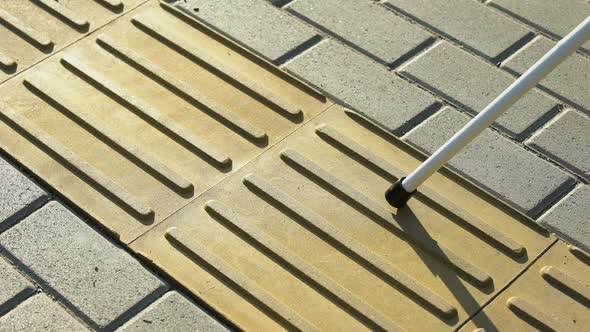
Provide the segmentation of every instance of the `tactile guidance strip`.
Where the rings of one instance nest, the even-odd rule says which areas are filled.
[[[149,259],[239,327],[249,330],[352,330],[427,331],[452,330],[476,311],[554,241],[552,237],[529,219],[513,211],[447,170],[431,178],[407,208],[397,210],[388,206],[383,193],[390,183],[418,164],[422,155],[360,116],[334,105],[252,162],[217,185],[132,243],[130,247]]]
[[[314,91],[219,37],[215,38],[208,31],[152,2],[127,14],[109,26],[56,54],[45,61],[0,86],[3,100],[0,104],[0,146],[78,206],[127,242],[132,240],[277,142],[328,107],[329,103]]]
[[[588,331],[590,327],[590,255],[575,247],[567,245],[560,241],[552,247],[521,276],[511,285],[471,320],[461,331],[478,331],[485,332],[502,331]]]
[[[146,0],[82,0],[68,1],[46,0],[6,0],[0,2],[0,62],[0,82],[36,63],[55,51],[59,50],[84,35],[96,29]]]

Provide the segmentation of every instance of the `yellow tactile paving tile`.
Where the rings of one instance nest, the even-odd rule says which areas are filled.
[[[383,196],[385,190],[395,178],[412,169],[423,159],[422,155],[361,117],[333,106],[237,172],[228,177],[204,194],[133,242],[130,247],[150,260],[239,327],[252,331],[285,329],[316,330],[354,330],[429,331],[452,330],[464,322],[552,243],[556,240],[529,219],[515,212],[449,171],[436,174],[407,208],[397,210],[388,206]]]
[[[164,10],[155,1],[144,5],[0,86],[0,146],[32,171],[127,243],[251,160],[328,107],[330,103],[317,93],[219,37],[214,38],[206,30],[172,10]]]
[[[483,331],[489,332],[498,331],[588,331],[590,327],[590,256],[579,249],[559,241],[553,246],[521,276],[459,331],[473,331],[479,328]]]
[[[23,70],[78,39],[88,33],[93,31],[147,0],[76,0],[72,1],[40,0],[5,0],[0,2],[0,66],[0,82]]]

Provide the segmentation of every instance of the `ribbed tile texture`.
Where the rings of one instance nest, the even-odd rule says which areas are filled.
[[[390,183],[419,163],[421,155],[365,119],[338,107],[332,107],[238,172],[234,174],[131,244],[132,248],[151,260],[235,324],[247,330],[299,329],[304,330],[441,330],[460,324],[554,240],[530,220],[509,210],[489,196],[447,172],[435,175],[407,208],[396,210],[388,206],[382,194]]]
[[[313,42],[303,41],[293,49],[283,48],[277,64],[324,92],[334,100],[374,120],[396,135],[401,136],[424,124],[431,128],[431,115],[441,109],[440,102],[451,104],[463,112],[478,113],[519,75],[547,52],[557,39],[564,35],[584,18],[590,9],[590,3],[584,0],[540,1],[500,0],[489,1],[459,0],[389,0],[385,1],[253,0],[226,2],[194,0],[173,2],[176,6],[192,17],[213,27],[254,52],[263,54],[270,49],[277,50],[300,34],[298,27],[304,22],[323,37]],[[495,123],[495,127],[522,145],[527,139],[543,130],[565,106],[588,113],[587,68],[588,59],[581,50],[569,58]],[[519,178],[520,174],[550,158],[560,166],[571,168],[549,154],[520,149],[525,164],[513,164],[515,172],[505,172],[510,168],[490,167],[470,179],[485,187],[490,178],[502,180]],[[529,182],[526,187],[539,185],[547,195],[538,200],[535,216],[549,208],[573,186],[571,182],[555,191],[552,185],[561,172],[557,167],[547,174],[534,175],[541,181]],[[520,209],[528,199],[528,190],[513,190],[517,197],[497,190],[497,197]],[[511,145],[493,144],[494,155],[506,156],[511,154]],[[447,133],[458,128],[451,125],[443,127],[433,124],[434,130]],[[563,144],[565,154],[575,154],[578,149]],[[579,141],[585,132],[570,132],[569,137]],[[279,10],[269,11],[267,3],[273,3]],[[217,16],[209,13],[213,5],[217,7]],[[243,3],[249,3],[252,10],[243,10]],[[575,219],[572,223],[584,223]]]
[[[590,300],[590,256],[576,247],[569,246],[562,242],[558,242],[553,246],[514,283],[464,327],[460,331],[470,332],[477,328],[483,328],[487,331],[586,331],[590,323],[590,317],[588,307]]]
[[[24,75],[3,85],[1,92],[11,96],[0,102],[0,130],[4,133],[0,139],[0,146],[126,242],[130,241],[275,143],[328,106],[323,97],[267,64],[245,53],[219,36],[215,38],[182,19],[183,14],[173,9],[163,10],[156,2],[146,5],[96,34],[57,54]]]
[[[459,327],[507,330],[540,329],[575,330],[587,324],[588,274],[568,256],[587,263],[589,257],[576,247],[554,254],[561,242],[539,258],[556,240],[538,225],[450,171],[444,169],[425,184],[406,208],[395,210],[384,201],[383,192],[394,181],[416,167],[425,157],[365,118],[332,105],[322,95],[221,36],[228,36],[366,115],[400,135],[412,129],[407,139],[427,151],[467,118],[439,105],[446,101],[468,112],[478,112],[496,89],[513,81],[502,69],[516,73],[549,45],[539,36],[530,43],[536,26],[522,25],[485,3],[470,0],[429,2],[426,7],[410,1],[354,2],[298,0],[278,9],[265,0],[164,2],[120,0],[64,1],[38,0],[1,3],[0,17],[7,46],[0,46],[0,68],[6,77],[37,65],[0,86],[0,149],[61,194],[133,251],[159,267],[198,303],[205,303],[219,317],[245,330],[382,330],[395,331],[454,330]],[[0,234],[3,255],[9,259],[9,287],[2,289],[0,329],[121,329],[225,329],[172,288],[158,277],[55,201],[22,220],[46,200],[41,190],[36,190],[31,202],[24,194],[23,207],[11,210]],[[473,168],[450,166],[534,217],[574,186],[574,177],[496,133],[487,133],[485,147],[465,159]],[[497,123],[496,127],[577,173],[584,161],[575,155],[557,154],[548,139],[572,126],[562,121],[546,122],[558,112],[557,101],[537,91],[515,107],[520,115]],[[580,185],[542,216],[543,224],[587,237],[568,217],[583,219],[587,186]],[[584,70],[574,72],[581,54],[539,88],[561,102],[585,112],[583,89],[559,90],[568,75],[578,82]],[[558,292],[545,299],[547,285],[529,281],[539,292],[517,289],[535,271]],[[20,283],[12,268],[29,279]],[[544,309],[543,303],[555,303],[556,311]],[[494,312],[501,298],[504,311]],[[16,184],[29,181],[16,175]],[[279,7],[289,1],[272,1]],[[503,60],[501,70],[492,66]],[[32,296],[33,286],[42,292]]]
[[[23,70],[80,38],[114,19],[145,1],[146,0],[114,0],[70,1],[40,0],[33,1],[1,1],[0,6],[0,39],[2,43],[0,47],[0,82]]]

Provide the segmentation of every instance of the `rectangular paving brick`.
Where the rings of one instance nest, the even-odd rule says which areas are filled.
[[[452,103],[475,113],[482,110],[515,80],[513,77],[471,55],[447,42],[442,42],[401,69],[400,73],[437,94],[441,95]],[[517,140],[521,140],[529,134],[539,122],[544,122],[549,117],[556,112],[556,102],[543,95],[536,90],[532,90],[514,105],[495,122],[494,126],[504,131]]]
[[[580,114],[573,110],[567,110],[536,133],[527,141],[527,145],[547,156],[579,175],[590,182],[590,119],[586,116]]]
[[[0,256],[0,316],[4,315],[9,310],[35,291],[35,287],[15,269],[6,262]]]
[[[0,231],[1,231],[11,226],[29,212],[38,207],[45,202],[47,198],[47,194],[23,174],[11,165],[0,156]]]
[[[403,133],[431,114],[438,103],[432,96],[400,78],[382,66],[353,50],[339,43],[332,41],[322,43],[288,63],[285,68],[290,72],[320,89],[345,105],[379,122],[389,130],[397,134]]]
[[[578,0],[537,0],[533,1],[511,0],[493,0],[487,4],[501,10],[535,28],[557,39],[562,38],[590,15],[590,3]],[[586,42],[583,46],[586,53],[590,54],[590,42]]]
[[[540,82],[539,86],[543,89],[577,108],[590,114],[590,95],[588,92],[588,80],[590,76],[590,59],[584,57],[578,54],[572,54],[544,79]],[[516,75],[521,75],[552,48],[556,43],[544,37],[538,36],[532,43],[509,58],[502,64],[502,68],[507,70]]]
[[[151,331],[155,332],[166,331],[211,331],[220,332],[229,330],[224,327],[191,301],[184,296],[174,291],[167,293],[143,311],[121,327],[117,331],[131,332],[135,331],[140,332],[147,332]]]
[[[364,117],[335,105],[311,121],[252,162],[134,241],[130,247],[149,259],[227,319],[245,331],[312,330],[349,331],[381,330],[394,331],[442,331],[455,329],[478,310],[554,241],[553,237],[533,221],[445,169],[433,175],[406,208],[396,209],[387,203],[383,194],[392,182],[416,167],[424,156]]]
[[[34,331],[55,332],[61,332],[65,331],[72,332],[90,331],[68,313],[65,309],[44,294],[39,294],[30,298],[5,315],[0,318],[0,332],[30,332]]]
[[[590,252],[590,220],[588,217],[590,214],[590,187],[587,185],[580,185],[542,216],[539,220],[540,223],[567,241],[571,242],[584,249],[585,251]]]
[[[190,0],[186,1],[177,1],[175,4],[179,9],[203,22],[217,31],[227,36],[271,61],[281,61],[281,57],[305,44],[317,42],[320,38],[316,31],[286,13],[282,12],[266,1],[257,0],[212,1],[206,0]]]
[[[48,290],[91,326],[95,328],[107,328],[128,319],[127,315],[150,302],[165,292],[167,286],[132,257],[103,237],[60,204],[56,202],[51,202],[22,221],[17,225],[0,235],[0,247],[10,260],[14,261],[20,269],[31,275],[43,288]]]
[[[395,64],[405,60],[412,55],[412,51],[421,47],[426,43],[433,41],[433,36],[423,29],[398,16],[377,3],[369,1],[347,0],[297,0],[285,8],[292,13],[322,30],[334,36],[350,46],[384,64]]]
[[[518,209],[534,217],[547,207],[553,200],[571,188],[575,180],[570,175],[553,165],[487,128],[480,136],[473,141],[460,153],[450,161],[449,166],[467,178],[486,189]],[[451,108],[447,107],[411,132],[406,139],[410,143],[428,153],[432,153],[469,121],[468,117]]]
[[[512,20],[490,10],[481,3],[471,0],[389,0],[384,4],[411,18],[448,38],[456,41],[465,47],[492,61],[497,61],[505,56],[505,52],[511,50],[515,45],[519,45],[533,37],[532,33]]]

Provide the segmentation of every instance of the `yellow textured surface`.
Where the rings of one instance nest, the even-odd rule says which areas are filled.
[[[497,331],[588,331],[590,327],[590,256],[577,248],[558,242],[552,247],[521,276],[468,323],[461,331],[472,331],[478,328],[484,328],[486,332]]]
[[[145,5],[2,85],[0,92],[3,97],[0,106],[0,147],[128,243],[149,228],[246,163],[329,106],[321,96],[261,61],[238,53],[222,39],[214,39],[173,12],[164,10],[156,2]]]
[[[461,331],[588,330],[590,260],[587,254],[565,245],[527,218],[446,169],[434,175],[404,209],[396,210],[387,204],[382,194],[391,183],[415,168],[425,157],[364,118],[336,106],[315,91],[173,9],[156,1],[126,0],[60,1],[1,1],[0,89],[0,147],[135,250],[239,327],[248,330],[352,330],[427,331],[454,330],[461,326]]]
[[[145,1],[146,0],[126,0],[116,1],[100,0],[84,1],[80,0],[72,1],[36,0],[32,1],[22,0],[5,0],[0,2],[0,66],[0,82],[23,70],[80,38],[86,34],[95,30]]]
[[[149,259],[237,325],[248,330],[300,329],[343,330],[380,329],[417,331],[453,329],[476,311],[554,240],[531,221],[507,208],[451,173],[435,175],[409,207],[397,211],[386,204],[383,193],[399,171],[407,172],[418,164],[421,156],[398,140],[356,115],[334,106],[215,187],[132,243],[131,247]]]

